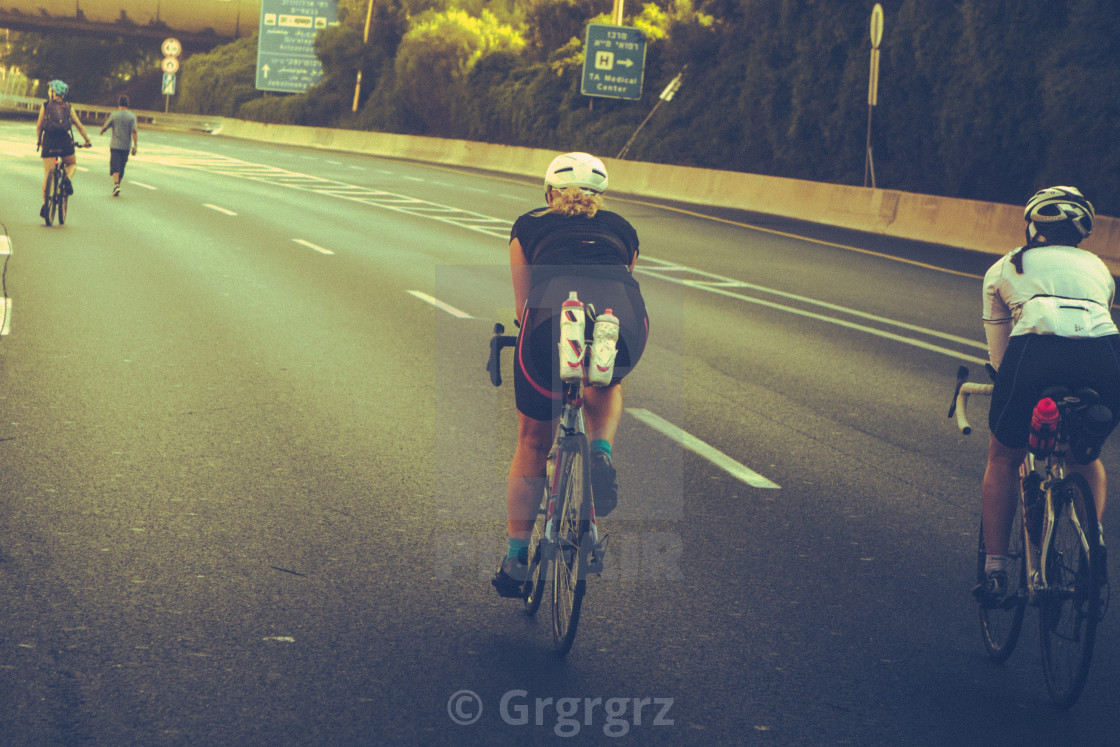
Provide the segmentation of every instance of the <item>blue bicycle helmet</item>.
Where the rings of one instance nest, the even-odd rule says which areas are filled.
[[[54,79],[48,85],[49,89],[61,98],[65,98],[67,96],[69,88],[67,84],[60,80]]]

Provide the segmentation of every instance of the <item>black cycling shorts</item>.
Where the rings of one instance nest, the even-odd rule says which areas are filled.
[[[43,132],[42,140],[41,158],[53,158],[58,157],[65,158],[75,155],[75,144],[73,138],[69,132],[55,133]]]
[[[994,385],[989,415],[989,428],[998,441],[1008,448],[1025,448],[1028,444],[1031,415],[1044,390],[1052,386],[1063,385],[1075,390],[1088,387],[1101,394],[1101,403],[1113,412],[1113,421],[1110,431],[1120,422],[1120,336],[1072,339],[1049,335],[1022,335],[1011,337]]]
[[[532,288],[521,322],[521,328],[515,349],[514,374],[515,398],[518,411],[533,420],[548,421],[558,417],[562,408],[562,383],[559,378],[560,307],[574,289],[582,302],[594,305],[596,313],[603,313],[608,307],[619,320],[619,337],[612,384],[616,384],[632,371],[643,353],[648,336],[649,324],[643,299],[636,283],[621,283],[617,279],[556,275],[541,281]]]

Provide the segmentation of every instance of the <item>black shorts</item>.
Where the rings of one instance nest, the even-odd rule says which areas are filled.
[[[1101,403],[1113,412],[1113,429],[1120,420],[1120,336],[1072,339],[1049,335],[1023,335],[1011,337],[994,386],[989,415],[989,428],[998,441],[1008,448],[1025,448],[1028,444],[1031,415],[1044,390],[1054,385],[1065,385],[1074,390],[1087,387],[1094,389],[1101,395]]]
[[[562,405],[562,386],[559,375],[560,308],[572,290],[576,291],[579,299],[594,306],[597,314],[610,308],[619,321],[619,337],[612,384],[616,384],[632,371],[643,353],[649,330],[648,318],[640,290],[636,283],[625,283],[609,278],[555,275],[533,285],[523,317],[515,351],[514,372],[515,398],[518,411],[533,420],[548,421],[559,416]]]
[[[75,144],[72,136],[69,132],[57,133],[53,134],[44,131],[42,141],[41,158],[53,158],[58,157],[65,158],[75,155]]]
[[[110,175],[117,174],[123,176],[125,167],[129,157],[129,149],[110,149],[110,162],[109,171]]]

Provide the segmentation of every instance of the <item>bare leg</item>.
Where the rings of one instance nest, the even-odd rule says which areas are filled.
[[[508,535],[512,538],[526,540],[530,539],[539,501],[544,487],[546,462],[556,428],[556,421],[536,421],[518,412],[519,422],[519,438],[509,473],[507,489]]]
[[[982,511],[985,546],[989,555],[1006,555],[1009,545],[1010,533],[1018,496],[1018,467],[1026,453],[1026,449],[1009,449],[992,436],[990,440],[988,461],[982,485]]]
[[[585,414],[587,422],[589,441],[604,440],[613,445],[623,407],[621,383],[605,388],[585,387],[584,393],[585,399]]]

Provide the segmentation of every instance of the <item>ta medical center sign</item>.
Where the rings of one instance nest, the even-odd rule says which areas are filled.
[[[258,90],[289,93],[302,93],[320,81],[323,74],[321,64],[314,51],[314,41],[319,32],[328,27],[336,25],[338,0],[262,0],[258,45],[256,84]]]
[[[635,100],[641,98],[646,50],[646,37],[639,29],[628,27],[597,24],[589,24],[587,28],[583,74],[581,82],[581,95]]]

